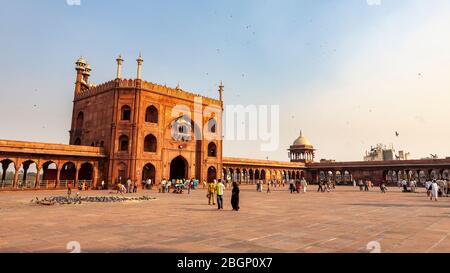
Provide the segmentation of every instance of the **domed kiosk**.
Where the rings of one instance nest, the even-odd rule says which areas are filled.
[[[307,138],[303,136],[302,132],[300,130],[300,135],[294,142],[292,146],[290,146],[289,153],[289,155],[291,162],[301,162],[305,163],[314,162],[315,150],[313,146]]]

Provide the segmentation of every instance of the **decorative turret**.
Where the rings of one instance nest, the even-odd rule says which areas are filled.
[[[289,155],[291,162],[301,162],[306,163],[313,162],[314,160],[315,154],[315,150],[313,146],[307,138],[303,136],[302,131],[300,131],[300,133],[299,137],[295,140],[293,144],[290,148],[289,151]]]
[[[88,85],[89,83],[89,78],[91,74],[91,66],[88,64],[86,64],[85,69],[83,72],[83,79],[85,84]]]
[[[117,70],[116,79],[120,79],[121,77],[121,67],[124,61],[121,55],[118,55],[120,56],[116,59],[117,65]]]
[[[223,100],[224,86],[222,80],[219,86],[219,99],[222,103],[223,106]]]
[[[75,94],[79,94],[81,92],[82,88],[83,75],[85,72],[85,71],[87,64],[86,60],[81,56],[76,62],[76,72],[77,70],[76,81]]]
[[[137,72],[137,79],[139,79],[140,81],[141,77],[141,68],[144,61],[142,58],[142,55],[140,51],[138,59],[136,60],[138,65]]]

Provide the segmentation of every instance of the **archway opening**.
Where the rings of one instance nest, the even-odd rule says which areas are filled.
[[[48,188],[52,188],[56,187],[57,173],[58,168],[57,167],[56,162],[55,164],[52,160],[47,162],[43,164],[43,169],[41,170],[42,174],[41,186],[44,186]]]
[[[14,162],[8,159],[2,160],[0,165],[1,169],[2,169],[0,179],[0,188],[8,188],[12,187],[14,182],[14,178],[16,171]]]
[[[130,121],[131,119],[131,107],[130,107],[127,105],[126,105],[122,107],[121,112],[121,120],[124,121]]]
[[[177,156],[179,157],[174,158],[171,163],[170,166],[170,179],[187,179],[188,177],[188,164],[185,158],[181,156]]]
[[[84,122],[84,114],[83,112],[79,112],[78,117],[77,115],[76,125],[76,129],[80,130],[81,129],[83,128]]]
[[[122,162],[117,165],[117,183],[125,183],[126,179],[127,179],[126,174],[127,176],[127,165],[124,163]]]
[[[207,177],[208,176],[207,180],[208,182],[212,182],[217,179],[217,172],[215,167],[212,166],[208,168],[208,173]]]
[[[60,179],[59,186],[61,188],[66,188],[68,182],[72,183],[73,186],[76,176],[76,172],[77,172],[75,164],[72,162],[66,162],[62,167],[59,179]]]
[[[81,165],[78,175],[78,182],[79,186],[82,186],[84,182],[86,186],[89,188],[92,188],[93,182],[93,167],[91,163],[86,162]]]
[[[128,151],[129,141],[128,137],[124,135],[122,135],[119,139],[119,151],[123,152],[127,152]]]
[[[154,124],[158,123],[158,111],[155,106],[152,105],[146,109],[145,121],[148,123],[154,123]]]
[[[156,153],[157,149],[157,140],[155,136],[151,134],[145,137],[144,144],[144,151],[147,152]]]
[[[39,183],[38,178],[39,180],[39,174],[37,170],[37,165],[34,161],[30,160],[23,162],[19,170],[19,176],[18,181],[17,188],[34,188],[36,187],[36,183]]]
[[[210,142],[212,143],[209,143],[208,148],[208,157],[216,157],[217,155],[217,147],[215,143],[214,142]]]
[[[156,169],[154,165],[150,163],[148,163],[143,167],[142,176],[142,181],[145,182],[149,179],[150,179],[153,185],[155,183],[156,173]]]
[[[260,174],[260,179],[263,180],[264,183],[266,180],[266,171],[264,170],[262,170]]]

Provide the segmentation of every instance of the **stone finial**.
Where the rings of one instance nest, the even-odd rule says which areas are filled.
[[[116,59],[117,65],[117,73],[116,78],[119,79],[121,78],[121,67],[124,61],[122,57],[122,55],[118,55],[120,56]]]
[[[141,71],[142,65],[144,61],[142,57],[142,53],[140,51],[138,59],[136,60],[138,65],[137,72],[137,79],[141,79]]]

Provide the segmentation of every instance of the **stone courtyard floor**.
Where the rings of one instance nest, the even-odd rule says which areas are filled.
[[[142,191],[135,196],[150,195],[158,198],[153,201],[121,203],[86,203],[75,205],[38,206],[30,203],[31,198],[64,195],[64,191],[26,192],[0,192],[0,252],[71,252],[66,248],[69,241],[79,241],[82,252],[229,252],[236,253],[259,252],[365,252],[369,242],[376,241],[380,243],[381,252],[450,252],[450,198],[441,198],[437,203],[428,200],[423,190],[419,193],[401,193],[397,188],[391,188],[389,193],[382,195],[376,187],[367,193],[348,187],[341,187],[330,193],[316,193],[313,186],[307,194],[290,194],[285,190],[275,190],[270,194],[256,192],[254,186],[242,186],[241,191],[241,212],[232,212],[230,203],[231,193],[226,191],[224,211],[218,211],[216,207],[208,206],[205,189],[195,190],[191,195],[161,194],[156,192]],[[81,192],[82,196],[111,196],[109,191]]]

